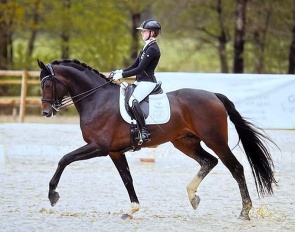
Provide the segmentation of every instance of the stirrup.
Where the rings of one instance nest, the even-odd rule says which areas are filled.
[[[142,145],[143,142],[147,142],[151,141],[150,137],[150,133],[145,129],[144,129],[140,132],[139,133],[139,140],[138,145]]]

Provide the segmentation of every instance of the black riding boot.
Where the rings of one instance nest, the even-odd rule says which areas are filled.
[[[132,109],[135,119],[136,120],[139,127],[139,131],[140,133],[139,138],[140,136],[138,145],[140,145],[144,142],[146,142],[150,141],[150,134],[147,129],[146,126],[145,118],[143,113],[141,109],[137,100],[133,100],[132,107]]]

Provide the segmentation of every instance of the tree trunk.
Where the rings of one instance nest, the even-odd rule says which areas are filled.
[[[221,65],[221,72],[223,73],[227,73],[229,72],[227,60],[226,51],[226,45],[228,41],[228,37],[226,31],[223,21],[223,15],[222,4],[222,0],[218,0],[217,6],[218,20],[219,28],[221,32],[219,37],[218,38],[219,46],[218,44],[219,57]]]
[[[5,15],[5,8],[4,6],[1,10],[0,8],[0,46],[0,69],[8,69],[9,59],[8,53],[9,37],[8,29],[6,24]],[[5,6],[4,5],[8,2],[5,0],[0,0],[1,5]]]
[[[254,36],[254,46],[256,55],[255,56],[255,68],[254,72],[259,74],[264,73],[264,54],[266,41],[266,37],[269,25],[270,25],[270,21],[271,11],[269,10],[264,10],[267,11],[266,14],[265,22],[262,28],[255,30],[254,33],[253,38]]]
[[[295,0],[293,0],[293,12],[292,10],[293,18],[293,25],[291,33],[292,33],[292,39],[291,44],[289,50],[289,59],[288,74],[295,74]]]
[[[139,41],[138,36],[138,30],[136,29],[140,24],[141,14],[139,13],[132,13],[131,17],[132,19],[132,27],[131,34],[132,38],[131,47],[131,60],[135,60],[138,54]]]
[[[33,25],[31,29],[31,33],[28,44],[27,55],[27,60],[30,61],[31,58],[33,53],[34,47],[34,45],[36,38],[38,30],[39,21],[40,17],[39,13],[41,0],[37,0],[34,2],[33,11]],[[30,62],[27,62],[28,66],[30,63]],[[28,69],[30,69],[30,67],[25,67]]]
[[[64,59],[68,59],[70,56],[70,44],[69,46],[70,38],[70,27],[71,19],[70,14],[71,4],[71,0],[63,0],[64,14],[63,13],[62,23],[61,42],[61,58]]]
[[[229,73],[228,65],[227,61],[226,50],[226,42],[224,42],[223,36],[220,37],[219,42],[219,57],[221,65],[221,72],[224,73]]]
[[[236,24],[235,28],[234,49],[234,56],[233,73],[243,73],[244,71],[244,61],[243,57],[245,40],[246,22],[246,16],[247,0],[237,0],[236,11]]]

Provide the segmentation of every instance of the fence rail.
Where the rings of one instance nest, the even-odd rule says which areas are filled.
[[[0,79],[0,85],[21,85],[21,89],[20,96],[1,96],[0,99],[0,106],[10,105],[13,106],[19,106],[19,114],[18,118],[19,122],[24,122],[26,110],[26,106],[29,105],[40,105],[40,97],[28,97],[27,94],[27,89],[28,85],[35,85],[40,83],[37,78],[36,80],[32,79],[29,80],[29,77],[38,78],[40,73],[39,71],[30,71],[22,70],[24,71],[6,70],[0,70],[0,78],[5,76],[6,77],[20,77],[20,79]]]
[[[20,96],[0,96],[0,106],[12,106],[14,107],[13,111],[13,115],[16,115],[16,107],[19,106],[18,121],[20,122],[24,122],[26,111],[26,106],[40,106],[41,102],[40,100],[41,96],[27,96],[28,85],[39,85],[40,83],[39,79],[40,71],[30,71],[22,70],[24,71],[14,70],[0,70],[0,85],[20,85],[21,89]],[[19,79],[1,79],[1,77],[19,77]],[[125,80],[128,82],[132,81],[133,78],[126,78]],[[106,73],[103,74],[107,75]]]

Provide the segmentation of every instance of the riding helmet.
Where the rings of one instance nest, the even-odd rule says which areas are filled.
[[[161,25],[155,20],[153,19],[150,19],[143,21],[141,25],[135,29],[144,30],[150,30],[155,32],[156,36],[160,33],[161,29]]]

